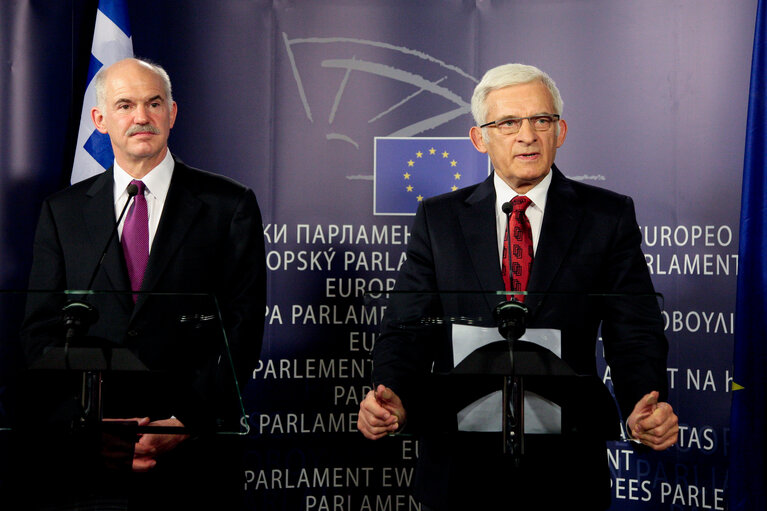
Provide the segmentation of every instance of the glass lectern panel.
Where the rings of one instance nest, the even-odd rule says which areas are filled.
[[[16,362],[4,364],[1,385],[7,384],[14,397],[0,409],[0,428],[29,427],[44,429],[92,427],[115,428],[136,418],[150,417],[152,424],[137,427],[137,432],[193,435],[204,433],[240,435],[248,432],[237,375],[246,380],[245,370],[237,367],[237,347],[230,346],[216,298],[208,293],[135,293],[88,291],[0,291],[3,352]],[[167,424],[169,418],[177,418],[183,426]]]

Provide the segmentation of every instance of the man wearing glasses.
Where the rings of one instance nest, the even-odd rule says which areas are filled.
[[[675,444],[679,427],[673,409],[667,402],[666,358],[668,349],[657,301],[585,298],[589,295],[652,296],[654,291],[640,246],[641,239],[631,198],[567,179],[554,164],[556,152],[566,139],[568,124],[561,118],[563,102],[554,81],[532,65],[508,64],[489,70],[474,90],[471,110],[477,125],[469,130],[475,149],[489,155],[495,172],[485,182],[422,202],[415,219],[405,263],[397,280],[397,292],[443,292],[427,300],[409,299],[407,294],[395,295],[374,350],[374,390],[361,402],[358,426],[366,438],[377,439],[396,432],[418,434],[421,441],[414,494],[427,510],[476,509],[506,501],[505,509],[564,509],[577,502],[585,509],[607,509],[610,504],[610,483],[604,439],[576,427],[562,435],[526,435],[524,458],[517,469],[496,440],[457,431],[455,391],[433,385],[427,375],[449,371],[454,366],[452,347],[445,341],[433,343],[401,328],[396,317],[453,317],[479,310],[491,315],[494,306],[481,294],[451,294],[446,291],[528,291],[517,297],[528,309],[527,328],[555,328],[561,332],[561,357],[579,374],[596,375],[595,346],[600,326],[619,408],[633,441],[658,451]],[[578,401],[581,415],[597,414],[596,397],[586,393]]]

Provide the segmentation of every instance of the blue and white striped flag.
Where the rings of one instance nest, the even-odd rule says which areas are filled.
[[[133,56],[133,48],[128,16],[127,0],[100,0],[96,18],[88,75],[88,84],[84,97],[74,161],[71,176],[72,184],[102,172],[112,165],[114,157],[108,135],[102,134],[95,129],[90,112],[97,102],[96,94],[92,82],[94,76],[104,66],[108,66],[120,60]]]

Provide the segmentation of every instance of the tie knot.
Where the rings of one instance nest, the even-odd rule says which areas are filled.
[[[132,180],[130,184],[136,186],[138,190],[137,195],[144,195],[144,194],[146,187],[142,180]]]
[[[514,212],[524,212],[531,203],[532,202],[527,196],[517,195],[511,202]]]

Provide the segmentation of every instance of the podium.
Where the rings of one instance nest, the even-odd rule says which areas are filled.
[[[455,424],[453,431],[493,432],[498,435],[497,447],[517,468],[524,464],[527,419],[525,411],[529,400],[534,399],[551,409],[555,419],[560,414],[559,427],[530,434],[583,435],[604,440],[618,440],[621,435],[621,419],[614,397],[597,375],[594,352],[600,318],[589,316],[589,311],[604,310],[603,303],[608,300],[612,310],[647,312],[660,318],[659,294],[558,293],[532,294],[501,291],[400,292],[368,293],[366,300],[369,307],[385,307],[387,316],[378,340],[404,339],[396,348],[384,347],[383,362],[388,363],[388,350],[401,354],[411,347],[430,345],[435,353],[428,380],[428,387],[442,390],[458,403],[446,403],[450,410],[441,417],[442,422]],[[569,306],[579,313],[562,320],[555,312]],[[496,421],[498,425],[496,430],[481,423]],[[480,418],[472,422],[465,418],[472,413]],[[516,300],[517,295],[524,296],[524,304]]]
[[[488,344],[478,349],[443,377],[459,380],[461,385],[476,385],[481,380],[496,380],[502,389],[501,408],[502,425],[501,448],[504,454],[510,456],[516,466],[520,466],[525,450],[525,392],[529,380],[544,380],[547,385],[556,389],[556,401],[559,406],[575,405],[580,396],[592,396],[589,405],[592,416],[579,418],[579,428],[588,428],[593,432],[599,432],[607,440],[619,439],[620,433],[620,419],[610,391],[596,378],[588,375],[579,375],[566,363],[549,350],[533,343],[516,339],[512,342],[504,340]]]
[[[183,434],[213,433],[244,435],[248,431],[234,360],[215,296],[202,293],[131,293],[130,292],[30,291],[15,295],[26,302],[26,320],[19,330],[19,342],[24,347],[28,376],[55,377],[67,374],[100,375],[101,398],[90,400],[98,409],[80,411],[90,420],[119,417],[130,412],[140,412],[142,398],[150,401],[152,414],[137,413],[128,416],[162,416],[165,409],[173,415],[187,414],[190,425],[176,431]],[[112,402],[128,395],[132,398],[126,403]],[[154,425],[138,432],[156,432]],[[186,410],[201,407],[202,411]],[[162,430],[170,434],[176,430]]]
[[[0,422],[0,433],[11,444],[20,444],[20,456],[38,481],[60,481],[60,489],[74,494],[78,505],[91,505],[118,494],[121,499],[132,492],[126,478],[131,471],[135,442],[144,434],[180,435],[193,440],[215,437],[243,437],[249,430],[238,382],[237,354],[231,348],[215,296],[201,293],[131,293],[69,290],[61,291],[1,291],[3,345],[16,347],[26,369],[18,372],[14,385],[16,398],[13,413]],[[178,418],[184,426],[165,426],[161,419]],[[150,417],[154,424],[141,426],[135,418]]]

